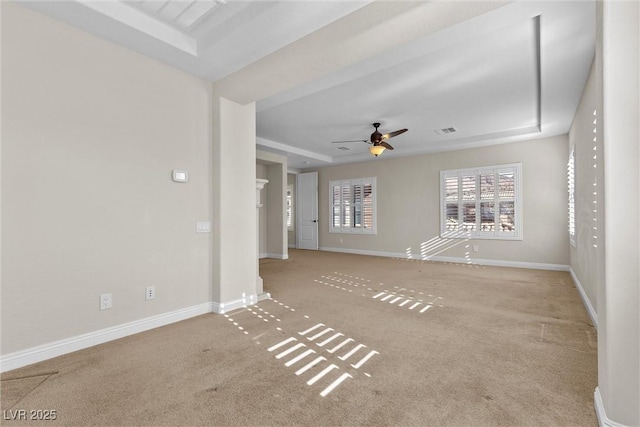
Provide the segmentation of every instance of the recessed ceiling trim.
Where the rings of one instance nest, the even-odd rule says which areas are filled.
[[[213,13],[213,11],[217,9],[216,6],[221,5],[227,4],[220,1],[215,1],[209,9],[209,10],[203,13],[200,13],[200,16],[196,17],[197,18],[191,20],[186,26],[186,30],[190,32],[200,25],[209,15]],[[202,7],[200,2],[195,1],[191,4],[197,4],[199,8]]]
[[[454,139],[447,141],[446,145],[435,145],[426,149],[423,147],[414,147],[408,148],[400,152],[390,153],[387,157],[394,155],[398,157],[407,155],[426,154],[445,151],[478,147],[487,145],[489,141],[491,145],[515,141],[520,137],[532,137],[541,133],[539,126],[535,125],[529,127],[525,127],[466,137]]]
[[[385,151],[384,158],[389,159],[398,158],[410,156],[431,154],[440,152],[482,147],[487,145],[487,141],[490,141],[492,145],[514,142],[520,139],[526,139],[532,135],[539,134],[540,130],[538,126],[532,126],[487,134],[455,139],[448,142],[446,146],[440,145],[435,145],[427,147],[414,147],[405,149],[401,151]],[[369,161],[378,161],[372,159],[368,151],[365,153],[361,153],[344,156],[335,157],[333,163],[336,164],[345,164]]]
[[[324,155],[314,152],[289,145],[266,139],[262,138],[257,138],[256,143],[259,146],[267,147],[272,149],[279,150],[285,152],[310,158],[324,162],[329,163],[333,163],[333,158],[329,156]]]
[[[536,66],[536,79],[537,112],[537,119],[538,131],[542,130],[541,129],[542,123],[542,80],[541,57],[541,38],[540,15],[537,15],[534,19],[535,32],[535,36],[534,38],[535,42]]]
[[[105,2],[101,1],[82,2],[78,1],[82,5],[130,27],[157,39],[182,51],[193,56],[197,56],[197,45],[196,40],[186,35],[174,28],[120,1]]]

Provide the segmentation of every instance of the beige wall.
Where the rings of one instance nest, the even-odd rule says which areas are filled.
[[[439,174],[441,170],[465,168],[522,162],[524,239],[519,241],[484,240],[460,241],[458,245],[443,251],[441,246],[425,254],[448,257],[548,264],[567,266],[569,262],[566,214],[567,198],[566,171],[567,135],[556,137],[480,148],[392,159],[381,158],[357,164],[319,168],[319,236],[321,248],[363,251],[403,255],[409,252],[421,257],[421,246],[427,243],[448,245],[452,242],[443,242],[439,237]],[[329,234],[328,184],[330,180],[377,177],[377,235]],[[469,254],[469,245],[478,245],[478,252]]]
[[[283,157],[285,163],[279,163],[267,166],[267,177],[269,184],[266,194],[269,206],[267,210],[267,252],[269,257],[281,259],[288,258],[286,219],[285,205],[286,201],[286,158]]]
[[[257,149],[256,156],[257,162],[256,171],[262,175],[260,177],[269,180],[263,191],[262,197],[261,220],[261,243],[260,252],[262,256],[280,259],[288,259],[288,254],[285,209],[287,160],[285,156]],[[265,233],[263,234],[263,225]]]
[[[211,86],[203,81],[11,3],[3,2],[2,12],[2,353],[5,354],[131,321],[212,301],[212,234],[195,234],[196,221],[212,218],[211,173]],[[186,169],[191,177],[187,184],[172,183],[171,169]],[[113,293],[113,309],[99,311],[99,294]],[[156,285],[157,299],[145,302],[145,286]]]

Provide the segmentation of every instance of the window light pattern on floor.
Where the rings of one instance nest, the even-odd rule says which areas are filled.
[[[303,365],[295,371],[295,376],[300,376],[317,366],[323,370],[306,381],[307,385],[314,385],[334,370],[336,371],[330,376],[333,380],[320,392],[320,396],[325,397],[346,380],[354,378],[353,374],[345,371],[337,364],[353,360],[348,366],[356,370],[360,368],[379,352],[372,350],[366,352],[367,346],[348,337],[323,323],[319,323],[297,334],[301,339],[292,336],[271,346],[267,350],[274,353],[277,360],[292,357],[285,363],[286,367]],[[316,348],[310,345],[315,342]],[[324,349],[323,355],[318,355]],[[370,377],[368,373],[363,374]],[[313,354],[318,356],[313,358]]]
[[[370,349],[366,345],[323,323],[316,323],[282,340],[283,324],[295,317],[302,316],[306,324],[311,317],[298,313],[295,308],[275,299],[271,299],[252,306],[245,306],[231,314],[224,314],[224,317],[244,335],[253,335],[251,339],[255,344],[259,345],[270,336],[268,331],[274,324],[280,341],[269,344],[267,351],[274,354],[275,360],[283,362],[286,368],[295,368],[294,375],[305,379],[308,386],[322,385],[324,387],[318,394],[324,398],[346,381],[360,376],[371,377],[370,373],[361,368],[380,352]],[[253,325],[251,334],[247,327],[249,323]]]
[[[421,314],[435,306],[444,307],[441,303],[436,303],[444,298],[440,297],[434,297],[432,294],[426,295],[422,292],[393,285],[393,291],[391,287],[381,282],[377,284],[372,284],[371,280],[334,271],[334,275],[323,275],[318,279],[314,279],[314,282],[336,289],[351,293],[360,292],[360,296],[373,300],[405,308]]]

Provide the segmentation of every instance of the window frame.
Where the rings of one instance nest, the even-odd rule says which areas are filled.
[[[502,240],[523,240],[523,224],[522,163],[512,163],[471,168],[444,170],[440,171],[440,238]],[[447,203],[452,204],[452,200],[446,200],[446,178],[457,177],[457,210],[458,220],[457,229],[447,230]],[[498,226],[499,220],[499,202],[513,202],[513,217],[515,224],[514,231],[503,231],[503,227]],[[499,192],[499,177],[500,173],[513,173],[514,181],[514,197],[501,198]],[[463,204],[470,205],[473,201],[475,205],[474,209],[475,225],[473,230],[460,230],[460,216],[464,214]],[[482,230],[481,202],[488,203],[493,202],[493,230]],[[480,175],[494,174],[493,199],[482,199]],[[463,176],[470,177],[472,174],[474,178],[474,198],[465,200],[463,188]]]
[[[376,177],[339,180],[333,180],[329,182],[328,200],[329,210],[329,233],[365,235],[377,235],[377,200]],[[356,205],[343,202],[343,196],[342,187],[349,184],[349,198],[352,198],[353,187],[357,185],[364,186],[371,183],[371,195],[372,199],[371,203],[372,213],[372,227],[370,228],[349,226],[348,228],[344,226],[344,219],[343,215],[345,206],[351,207]],[[334,205],[333,190],[333,186],[340,186],[340,203]],[[334,226],[334,207],[340,207],[339,211],[340,219],[339,223],[342,224],[338,227]],[[362,202],[360,202],[361,207],[364,206],[364,192]],[[364,223],[364,210],[361,209],[363,221]]]

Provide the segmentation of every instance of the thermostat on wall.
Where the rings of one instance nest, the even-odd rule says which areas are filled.
[[[179,170],[173,170],[172,174],[173,180],[173,181],[178,182],[184,183],[188,182],[188,173],[187,171]]]

